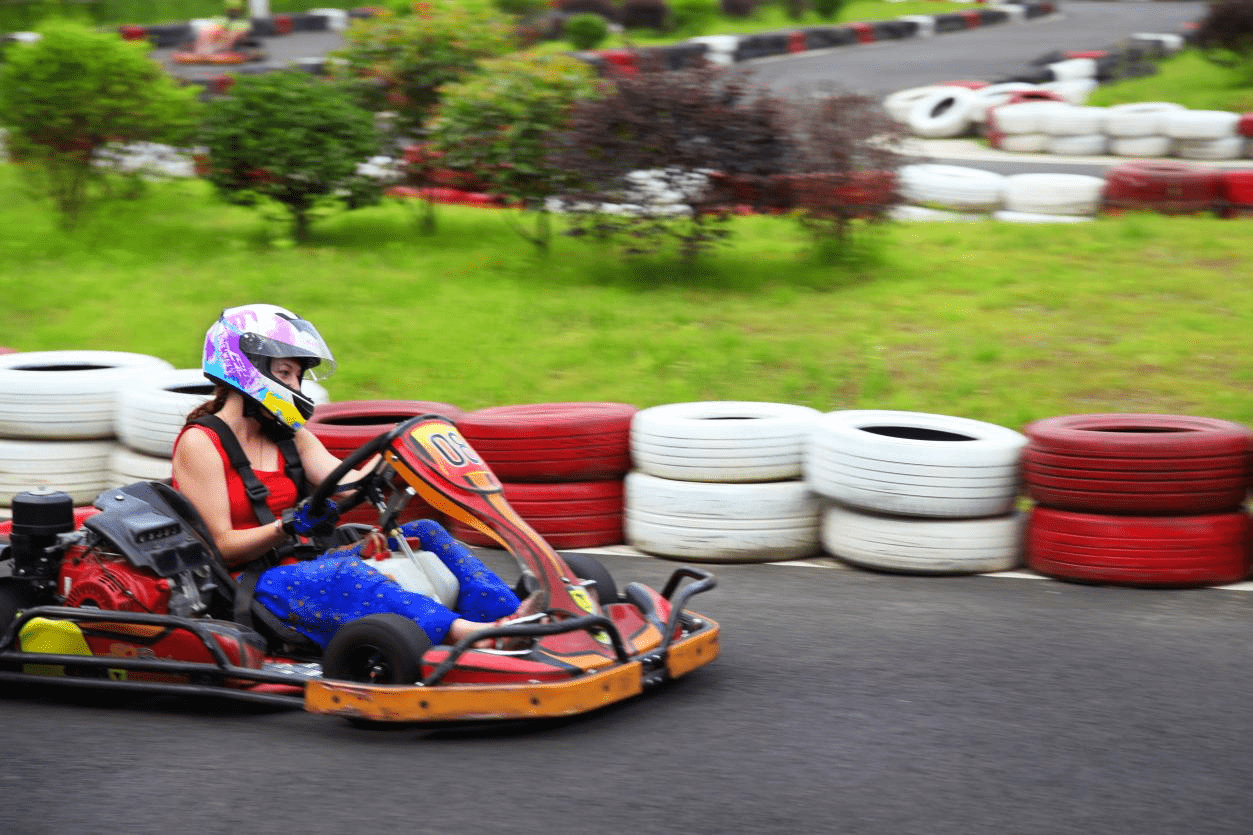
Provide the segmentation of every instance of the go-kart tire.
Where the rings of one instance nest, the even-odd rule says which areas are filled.
[[[89,505],[100,492],[110,487],[110,457],[121,446],[114,441],[37,441],[0,439],[0,507],[9,507],[15,494],[39,488],[47,488],[67,492],[76,505]]]
[[[1020,455],[1027,438],[1011,429],[966,418],[911,412],[876,410],[848,410],[828,413],[817,420],[809,440],[805,460],[805,481],[811,490],[846,505],[869,511],[905,516],[960,518],[1007,515],[1012,509],[1020,491]]]
[[[820,552],[819,535],[820,509],[818,498],[799,481],[735,484],[688,482],[665,479],[634,471],[626,476],[626,543],[646,553],[664,557],[703,562],[726,563],[768,562],[805,558]]]
[[[1026,516],[1020,513],[972,519],[928,519],[868,513],[832,503],[823,512],[821,535],[824,550],[836,558],[859,567],[887,572],[923,575],[951,575],[985,573],[1009,570],[1021,564]]]
[[[323,675],[328,679],[377,684],[413,684],[421,678],[421,656],[434,644],[415,621],[394,613],[382,613],[368,616],[351,621],[337,631],[327,646],[322,659]]]
[[[1164,516],[1122,516],[1081,513],[1039,506],[1032,509],[1027,527],[1027,563],[1034,571],[1059,579],[1090,583],[1137,586],[1176,587],[1229,584],[1245,579],[1249,571],[1250,543],[1250,518],[1243,511],[1215,514]]]
[[[621,479],[630,469],[630,425],[638,407],[623,403],[604,402],[573,402],[565,403],[526,404],[487,408],[465,413],[456,423],[466,440],[479,453],[501,481],[518,482],[565,482]]]
[[[1023,429],[1029,441],[1022,458],[1028,495],[1037,503],[1057,509],[1096,513],[1195,515],[1235,510],[1245,501],[1249,484],[1249,451],[1253,441],[1253,432],[1240,424],[1211,418],[1150,414],[1089,414],[1063,416],[1035,421]]]
[[[624,540],[623,524],[624,492],[622,479],[543,484],[533,483],[502,482],[503,493],[510,506],[555,549],[585,548],[621,544]],[[471,546],[498,548],[500,544],[487,535],[456,520],[450,520],[449,531],[454,537]]]
[[[644,409],[635,414],[631,424],[630,445],[635,470],[659,477],[683,481],[747,483],[795,479],[801,476],[804,445],[812,424],[821,414],[817,409],[792,404],[734,401],[710,401],[670,404]]]
[[[593,581],[596,585],[599,602],[603,605],[620,602],[622,599],[612,575],[599,560],[587,554],[565,553],[561,555],[578,579]]]
[[[41,440],[89,440],[115,437],[114,423],[119,393],[155,373],[174,368],[166,361],[155,356],[113,351],[68,350],[64,351],[22,352],[0,356],[0,437]]]
[[[318,404],[306,426],[335,456],[343,458],[380,434],[411,418],[427,414],[439,414],[455,424],[464,411],[451,404],[432,401],[404,400],[356,400]]]

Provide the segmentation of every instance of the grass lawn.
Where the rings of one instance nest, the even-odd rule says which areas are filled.
[[[897,224],[881,233],[876,256],[852,267],[823,266],[790,220],[775,217],[735,219],[735,244],[689,269],[667,261],[627,265],[589,243],[560,237],[550,258],[540,260],[493,211],[444,206],[433,238],[415,234],[412,208],[397,202],[328,219],[315,226],[315,243],[298,249],[269,246],[264,223],[253,213],[216,203],[199,180],[157,185],[141,200],[118,203],[71,236],[59,233],[49,212],[20,189],[10,166],[0,170],[0,344],[24,350],[101,349],[154,353],[181,367],[198,367],[202,333],[222,307],[255,301],[284,303],[318,324],[341,362],[328,387],[334,400],[381,398],[437,400],[467,408],[551,401],[623,401],[639,406],[718,399],[800,403],[820,409],[891,408],[965,416],[1014,427],[1047,415],[1109,411],[1194,414],[1253,423],[1253,366],[1247,354],[1253,303],[1250,221],[1132,216],[1079,225]]]

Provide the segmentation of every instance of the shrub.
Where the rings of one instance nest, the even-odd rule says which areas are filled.
[[[1253,84],[1253,0],[1223,0],[1210,5],[1208,14],[1200,23],[1195,33],[1194,41],[1203,56],[1214,64],[1234,70],[1243,85]]]
[[[722,13],[728,17],[735,18],[747,18],[751,16],[755,10],[758,4],[758,0],[720,0],[720,5]]]
[[[571,15],[587,13],[599,15],[608,21],[617,22],[619,13],[617,5],[611,0],[556,0],[556,6],[557,10],[567,15]]]
[[[673,0],[670,4],[670,21],[672,28],[675,32],[696,34],[705,32],[712,21],[716,19],[719,13],[719,7],[716,0]]]
[[[447,0],[431,0],[414,6],[413,14],[399,15],[387,12],[368,19],[357,20],[344,34],[347,47],[331,54],[331,68],[336,77],[348,81],[360,105],[374,112],[389,110],[397,112],[396,128],[419,132],[438,102],[442,86],[460,80],[477,70],[479,60],[505,55],[514,50],[516,41],[514,18],[483,8],[472,8]]]
[[[784,10],[787,17],[793,21],[799,21],[803,19],[808,9],[809,4],[808,0],[784,0]]]
[[[64,229],[73,228],[90,205],[108,194],[108,175],[98,164],[100,153],[111,142],[185,142],[194,126],[198,106],[193,88],[178,88],[161,66],[147,57],[148,46],[123,41],[113,33],[97,33],[78,23],[51,22],[40,28],[41,40],[11,47],[0,70],[0,112],[9,131],[10,153],[25,163],[22,169],[52,201]]]
[[[669,10],[664,0],[624,0],[620,13],[620,22],[626,29],[645,29],[661,32],[666,30],[668,22]]]
[[[608,26],[606,20],[597,14],[589,13],[581,13],[571,16],[565,23],[565,36],[569,43],[577,50],[589,50],[594,49],[604,42],[608,36]]]
[[[524,19],[530,18],[543,12],[549,7],[548,0],[492,0],[492,6],[502,13],[515,16]]]
[[[838,16],[844,4],[844,0],[812,0],[812,5],[815,12],[819,18],[829,21],[834,21]]]
[[[563,55],[517,56],[484,62],[484,73],[447,88],[438,118],[432,123],[430,140],[443,165],[477,172],[488,188],[535,214],[534,232],[517,231],[543,251],[547,251],[551,235],[545,198],[562,193],[574,184],[571,172],[549,160],[553,134],[566,128],[574,102],[593,98],[600,90],[591,67],[582,61]]]
[[[675,241],[683,258],[691,259],[727,237],[727,216],[713,190],[698,185],[711,172],[757,175],[780,174],[790,151],[783,105],[766,94],[748,87],[744,81],[723,76],[714,68],[669,72],[646,66],[636,77],[617,77],[606,97],[575,104],[570,129],[558,139],[557,162],[583,178],[585,187],[569,196],[576,206],[629,205],[620,215],[594,211],[572,217],[573,232],[620,244],[627,255],[653,254]],[[691,212],[673,209],[676,194]]]
[[[263,207],[276,204],[285,211],[294,241],[304,242],[316,213],[336,204],[350,210],[379,201],[379,181],[358,172],[360,165],[379,152],[380,141],[371,113],[355,105],[347,91],[302,72],[285,71],[239,77],[227,95],[211,103],[202,130],[201,143],[207,150],[208,178],[221,198],[234,204]]]

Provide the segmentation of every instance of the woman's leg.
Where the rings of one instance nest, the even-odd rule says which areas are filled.
[[[403,589],[380,572],[355,557],[333,557],[272,568],[261,574],[256,587],[256,599],[277,616],[324,648],[342,624],[368,615],[388,612],[400,614],[417,622],[435,644],[444,642],[459,615],[433,599]]]
[[[435,553],[457,578],[460,586],[454,609],[469,621],[490,622],[511,615],[519,608],[520,600],[512,589],[465,546],[454,539],[443,527],[433,520],[418,520],[402,525],[402,531],[406,536],[418,539],[423,549]]]

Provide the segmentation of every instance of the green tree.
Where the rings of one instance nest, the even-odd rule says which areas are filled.
[[[390,11],[357,22],[345,32],[346,47],[331,55],[340,61],[331,68],[338,78],[348,81],[363,106],[374,111],[395,111],[397,128],[420,133],[439,100],[443,86],[461,80],[475,71],[480,60],[506,55],[516,49],[515,19],[484,6],[473,8],[447,0],[414,3],[410,14],[398,14]]]
[[[1211,4],[1207,15],[1199,24],[1194,36],[1194,42],[1203,57],[1215,64],[1232,70],[1241,85],[1253,84],[1253,0],[1223,0]]]
[[[360,165],[379,153],[381,142],[372,114],[356,105],[346,90],[302,72],[286,71],[239,77],[226,96],[211,102],[201,132],[201,144],[206,148],[209,170],[207,177],[220,195],[230,203],[249,206],[279,205],[289,218],[292,237],[297,243],[308,240],[309,227],[316,214],[337,205],[347,210],[379,202],[381,183],[359,171]]]
[[[9,130],[8,144],[12,157],[24,163],[22,170],[53,202],[63,228],[74,228],[90,205],[109,195],[109,169],[98,164],[101,152],[109,143],[150,142],[184,143],[194,129],[199,106],[193,88],[180,88],[164,70],[147,56],[148,46],[124,41],[114,33],[98,33],[77,22],[50,21],[38,29],[41,38],[34,43],[11,46],[0,69],[0,118]]]
[[[429,135],[433,148],[444,153],[443,162],[455,168],[474,170],[495,192],[509,198],[534,215],[535,223],[531,233],[515,227],[520,234],[542,251],[548,250],[551,231],[545,200],[575,183],[568,169],[549,160],[554,134],[567,128],[573,103],[594,98],[599,88],[592,68],[582,61],[563,55],[513,56],[484,62],[482,73],[445,88],[443,103]]]

